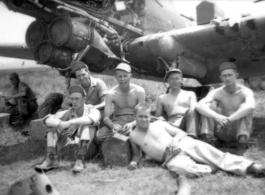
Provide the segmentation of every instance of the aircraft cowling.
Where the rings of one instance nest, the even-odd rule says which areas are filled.
[[[57,17],[57,18],[53,20],[49,26],[49,28],[48,33],[50,42],[51,42],[56,46],[63,46],[67,48],[71,49],[77,52],[85,48],[93,39],[92,29],[88,26],[90,25],[85,25],[85,24],[68,17]]]
[[[34,20],[29,26],[26,32],[26,43],[29,48],[32,49],[36,48],[40,43],[46,39],[47,39],[47,31],[46,29],[47,27],[45,23],[39,20]]]
[[[158,74],[158,76],[164,75],[166,71],[166,66],[160,66],[156,68],[152,67],[157,64],[157,60],[159,57],[166,61],[167,63],[171,63],[177,59],[178,63],[178,67],[182,70],[184,75],[190,77],[201,78],[205,76],[207,71],[206,67],[204,63],[204,58],[203,58],[194,52],[185,47],[177,41],[176,35],[171,34],[171,32],[166,32],[168,33],[163,33],[145,36],[128,41],[124,46],[125,52],[127,53],[126,58],[128,60],[133,64],[137,66],[137,68],[141,69],[145,68],[151,71],[156,69],[156,73],[152,74]]]

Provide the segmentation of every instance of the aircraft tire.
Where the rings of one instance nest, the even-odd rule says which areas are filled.
[[[61,105],[63,101],[63,94],[59,93],[51,93],[46,96],[44,100],[39,107],[38,114],[39,114],[39,118],[42,118],[49,114],[55,114],[61,107]]]

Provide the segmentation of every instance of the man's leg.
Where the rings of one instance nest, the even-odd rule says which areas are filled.
[[[186,177],[193,178],[199,177],[205,175],[210,174],[212,173],[212,169],[210,166],[201,164],[198,164],[187,155],[183,152],[182,152],[175,157],[174,157],[168,162],[166,166],[170,171],[174,172],[179,175],[185,175]]]
[[[208,144],[201,141],[192,139],[193,138],[185,137],[187,138],[183,138],[180,142],[179,147],[181,149],[195,161],[199,163],[202,163],[208,165],[212,167],[217,167],[222,170],[234,173],[238,175],[246,175],[248,167],[250,167],[253,163],[252,161],[248,160],[245,158],[228,153],[224,153],[221,151]]]
[[[181,123],[179,128],[182,129],[184,129],[187,133],[190,136],[194,138],[197,138],[198,136],[198,112],[197,114],[196,110],[188,110],[184,116],[184,117]]]
[[[55,128],[49,128],[47,131],[47,152],[46,159],[44,160],[42,164],[38,165],[35,166],[35,169],[40,169],[45,170],[47,171],[58,167],[59,164],[57,155],[56,151],[56,147],[58,140],[58,136],[57,132]]]
[[[78,136],[80,139],[79,148],[77,156],[77,159],[73,168],[73,172],[80,172],[84,170],[85,166],[85,157],[87,153],[88,149],[94,138],[96,133],[96,128],[94,127],[90,127],[87,125],[82,125],[80,130],[78,132]]]
[[[247,143],[250,137],[252,132],[253,116],[254,115],[250,114],[245,117],[239,120],[238,123],[237,132],[236,137],[238,142],[241,143]]]

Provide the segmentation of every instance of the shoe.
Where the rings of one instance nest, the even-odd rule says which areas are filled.
[[[76,161],[72,171],[74,173],[79,173],[83,171],[85,167],[85,166],[82,160],[80,159],[76,160]]]
[[[58,155],[48,154],[46,158],[43,162],[42,164],[38,165],[35,166],[35,170],[39,170],[40,169],[44,171],[47,171],[58,168],[59,164],[59,162],[57,156]]]
[[[247,173],[251,174],[256,177],[265,177],[265,167],[261,165],[259,165],[255,163],[254,163],[247,168]]]

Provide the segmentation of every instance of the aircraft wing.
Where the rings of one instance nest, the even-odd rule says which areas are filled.
[[[25,44],[5,44],[1,43],[0,46],[0,56],[6,57],[17,58],[23,59],[34,60],[34,56]]]

